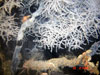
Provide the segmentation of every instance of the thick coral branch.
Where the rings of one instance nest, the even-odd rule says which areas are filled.
[[[91,57],[89,54],[93,51],[89,50],[87,50],[87,51],[80,55],[76,58],[76,57],[72,59],[67,59],[66,57],[54,58],[47,61],[40,61],[42,60],[38,61],[37,61],[33,59],[31,59],[25,62],[23,66],[24,68],[34,70],[40,71],[44,70],[59,71],[59,67],[64,67],[68,66],[69,67],[73,67],[77,66],[82,65],[85,67],[88,67],[88,69],[84,69],[90,72],[91,73],[99,74],[98,67],[98,66],[94,64],[91,62],[90,63]]]

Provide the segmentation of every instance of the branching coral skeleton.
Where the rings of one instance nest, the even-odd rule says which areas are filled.
[[[77,1],[71,0],[39,0],[40,1],[36,3],[38,3],[39,7],[38,8],[35,12],[31,13],[30,18],[22,24],[20,29],[18,33],[17,42],[17,43],[13,57],[13,64],[12,68],[15,72],[19,64],[21,59],[19,57],[20,51],[21,53],[21,49],[23,46],[24,42],[24,37],[26,33],[25,32],[27,28],[30,28],[30,30],[29,34],[33,33],[35,38],[34,37],[33,42],[38,49],[40,50],[40,48],[49,49],[52,54],[53,50],[56,51],[57,53],[58,49],[61,50],[65,48],[69,48],[66,50],[69,51],[77,49],[83,49],[84,51],[84,48],[80,46],[86,44],[85,42],[86,40],[88,44],[91,40],[88,38],[93,37],[99,39],[98,37],[100,30],[100,25],[99,27],[100,21],[100,9],[97,7],[95,2],[93,1],[95,0],[75,0]],[[35,62],[28,63],[29,67],[33,67],[29,64],[33,63],[36,64],[40,62],[51,66],[46,66],[47,69],[51,67],[53,67],[54,71],[56,69],[58,69],[59,65],[62,66],[68,66],[72,67],[77,65],[78,64],[71,62],[73,63],[67,64],[70,60],[67,61],[64,57],[62,58],[58,58],[57,61],[64,60],[65,60],[65,64],[62,65],[58,63],[56,65],[53,63],[48,64],[48,62],[52,61],[52,62],[57,60],[55,59],[50,59],[52,60],[41,62],[43,61],[30,60]],[[72,60],[70,61],[74,61],[82,59],[84,55],[80,56],[79,57]],[[93,53],[93,55],[99,52],[99,51],[97,52],[98,49],[95,50],[97,51],[92,51]],[[36,48],[34,46],[31,53],[35,53],[34,52]],[[34,65],[33,65],[36,70],[38,66],[36,66],[36,69]],[[16,65],[16,67],[13,66]],[[90,59],[85,59],[88,60]],[[78,61],[81,62],[83,61]],[[80,57],[80,59],[78,58]],[[42,67],[41,69],[43,69]],[[35,0],[33,1],[34,2]],[[55,50],[54,49],[55,47]],[[52,65],[53,64],[55,65]],[[45,67],[44,68],[45,70]],[[98,75],[98,72],[97,73]]]
[[[57,47],[58,49],[62,49],[61,45],[65,45],[64,46],[69,48],[69,51],[75,49],[81,49],[83,48],[79,45],[85,44],[84,41],[87,40],[88,44],[91,40],[88,38],[91,36],[95,38],[98,38],[98,32],[100,28],[100,26],[98,24],[100,22],[97,17],[99,13],[98,11],[99,9],[94,5],[96,4],[92,2],[94,1],[78,1],[80,0],[75,1],[71,0],[72,1],[66,0],[42,0],[39,3],[39,7],[36,12],[32,13],[32,17],[23,24],[19,32],[18,36],[18,40],[22,39],[23,38],[25,29],[31,26],[33,27],[33,30],[31,30],[34,34],[38,34],[41,36],[35,36],[38,37],[42,37],[38,40],[39,39],[35,39],[35,41],[37,40],[45,49],[45,45],[46,46],[51,49],[51,53],[54,47]],[[98,23],[95,23],[96,20]],[[94,9],[94,10],[91,9],[95,8]],[[34,40],[33,41],[34,43]]]

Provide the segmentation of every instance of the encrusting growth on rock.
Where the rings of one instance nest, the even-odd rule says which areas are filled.
[[[83,69],[89,71],[92,75],[92,73],[95,74],[99,75],[98,64],[97,62],[96,66],[93,62],[90,62],[91,58],[91,56],[89,55],[92,51],[91,50],[87,50],[87,51],[83,53],[77,57],[76,57],[72,59],[68,59],[65,57],[57,58],[53,58],[49,60],[45,61],[37,61],[33,59],[31,59],[25,62],[23,66],[24,69],[28,69],[40,71],[45,70],[56,71],[60,71],[59,67],[64,67],[68,66],[69,67],[73,67],[77,66],[82,65],[85,67],[87,67],[87,69]]]

